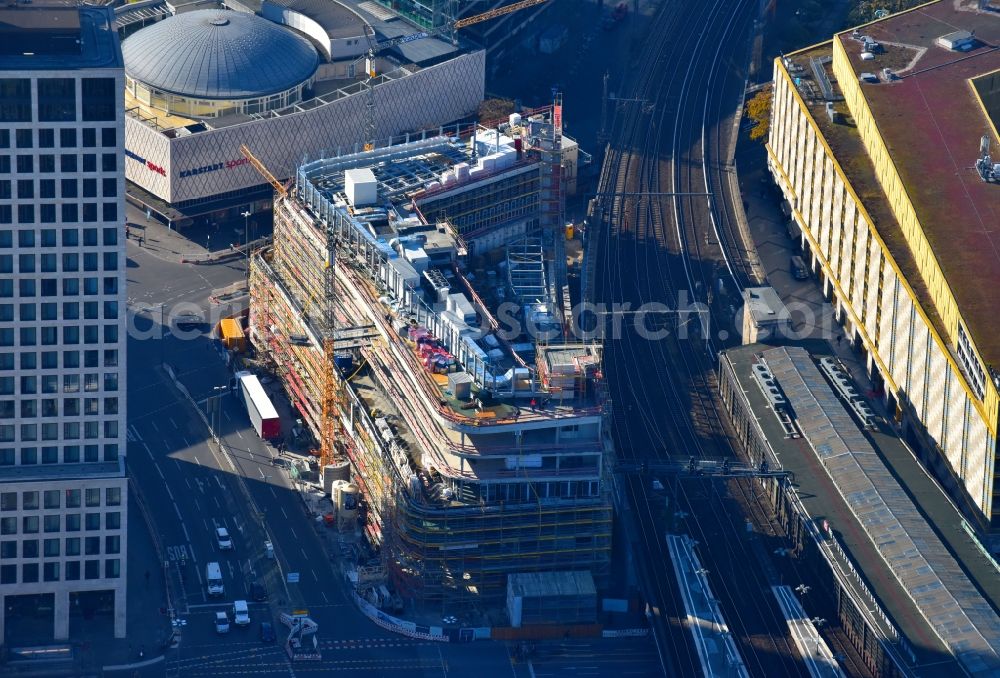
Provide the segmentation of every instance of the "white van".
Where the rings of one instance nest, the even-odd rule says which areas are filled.
[[[219,596],[224,595],[224,587],[221,569],[218,562],[209,562],[206,567],[206,578],[208,594],[212,596]]]
[[[250,624],[250,619],[247,601],[245,600],[236,600],[233,604],[233,613],[234,623],[239,626],[246,626]]]

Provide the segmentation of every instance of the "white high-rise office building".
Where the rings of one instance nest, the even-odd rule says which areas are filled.
[[[67,639],[74,620],[102,612],[113,613],[115,637],[125,635],[127,484],[125,473],[125,400],[126,298],[125,293],[123,64],[112,9],[44,1],[0,8],[0,641],[19,615],[47,611],[54,623],[54,639]]]

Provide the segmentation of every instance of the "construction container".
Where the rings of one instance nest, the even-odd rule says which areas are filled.
[[[466,372],[453,372],[448,375],[448,386],[455,399],[465,401],[471,399],[471,388],[473,381],[473,377]]]
[[[234,318],[225,318],[220,321],[219,328],[219,335],[222,342],[227,349],[237,352],[243,352],[246,348],[246,341],[245,336],[238,319]]]

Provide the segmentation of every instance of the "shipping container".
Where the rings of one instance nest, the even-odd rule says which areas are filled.
[[[242,352],[246,349],[246,340],[242,328],[238,319],[234,318],[225,318],[220,321],[219,328],[219,332],[220,338],[226,348],[233,351]]]

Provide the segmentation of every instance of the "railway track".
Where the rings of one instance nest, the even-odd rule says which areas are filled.
[[[720,158],[728,157],[721,131],[727,101],[725,87],[717,82],[726,72],[722,64],[735,58],[722,47],[738,50],[748,32],[755,2],[742,0],[735,3],[720,1],[713,4],[665,5],[657,16],[641,60],[648,65],[636,78],[630,98],[646,104],[628,107],[617,114],[599,191],[607,195],[597,280],[599,300],[608,303],[664,303],[676,312],[689,300],[709,307],[719,277],[732,293],[756,282],[739,229],[736,212],[725,194],[734,187]],[[711,335],[712,322],[689,329],[685,338],[677,315],[666,314],[663,325],[671,334],[654,342],[635,330],[607,343],[606,358],[614,406],[612,429],[621,458],[630,461],[659,461],[677,457],[734,455],[734,450],[716,401],[715,355],[722,340]],[[806,676],[770,590],[765,573],[746,565],[759,558],[744,538],[744,517],[734,515],[735,500],[723,485],[699,481],[678,485],[673,500],[692,517],[686,528],[701,543],[717,573],[709,575],[747,667],[754,676]],[[652,622],[664,645],[665,667],[670,675],[690,675],[701,672],[695,652],[676,615],[682,612],[676,585],[663,569],[649,566],[667,560],[663,537],[671,518],[653,507],[663,499],[653,495],[648,480],[631,476],[624,480],[647,564],[642,576],[654,611]],[[741,497],[755,524],[769,520],[756,496]],[[689,26],[703,26],[701,34],[688,30]],[[663,193],[685,193],[664,200]]]

